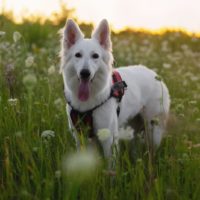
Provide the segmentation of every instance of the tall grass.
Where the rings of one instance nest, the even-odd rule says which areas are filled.
[[[96,169],[88,178],[74,177],[63,166],[67,156],[76,151],[74,141],[68,130],[63,91],[62,78],[58,72],[59,61],[58,57],[59,47],[59,37],[57,33],[59,26],[51,25],[40,25],[39,23],[16,25],[11,22],[7,22],[5,18],[1,18],[2,24],[9,23],[0,27],[1,31],[0,42],[0,199],[101,199],[153,199],[178,199],[182,200],[199,199],[200,193],[200,115],[200,79],[199,75],[200,65],[200,38],[188,36],[180,32],[167,32],[163,35],[152,35],[140,32],[124,32],[112,35],[115,66],[134,64],[144,64],[158,72],[169,87],[172,102],[169,126],[166,136],[156,154],[153,164],[148,158],[148,154],[139,143],[132,146],[126,141],[122,143],[123,148],[116,160],[116,176],[111,176],[104,172],[105,164],[102,158],[97,156],[100,164],[96,165]],[[130,152],[134,148],[135,157],[132,159]]]

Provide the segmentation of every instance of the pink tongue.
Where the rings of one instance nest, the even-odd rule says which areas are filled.
[[[84,101],[86,101],[89,97],[89,91],[90,93],[89,88],[89,81],[85,81],[81,80],[78,91],[78,96],[79,100]]]

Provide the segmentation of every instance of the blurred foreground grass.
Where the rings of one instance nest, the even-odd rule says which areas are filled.
[[[200,82],[200,38],[189,36],[181,32],[167,32],[162,35],[153,35],[141,32],[124,31],[118,34],[112,33],[113,49],[115,61],[115,67],[133,64],[144,64],[158,72],[169,88],[172,102],[170,122],[167,135],[157,153],[155,163],[150,163],[146,152],[137,147],[137,159],[135,163],[130,160],[128,152],[130,148],[128,142],[124,142],[124,149],[117,162],[116,169],[117,174],[114,178],[103,173],[104,166],[103,162],[97,165],[90,178],[84,180],[74,181],[73,177],[66,175],[62,166],[66,156],[75,151],[75,144],[68,130],[63,91],[62,78],[59,73],[59,36],[57,32],[61,26],[48,23],[44,24],[25,22],[21,25],[17,25],[0,15],[0,152],[0,199],[88,199],[112,199],[153,199],[178,199],[183,200],[194,199],[198,200],[200,195]],[[84,163],[93,162],[93,158],[85,156],[81,162],[70,161],[76,165],[87,168],[88,164],[80,166]],[[83,25],[87,36],[92,26]]]

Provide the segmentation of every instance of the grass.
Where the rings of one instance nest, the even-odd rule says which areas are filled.
[[[47,24],[42,26],[38,23],[17,25],[1,16],[1,23],[0,30],[6,32],[0,36],[0,194],[0,199],[71,199],[103,199],[107,200],[130,199],[147,199],[151,200],[174,199],[186,200],[191,199],[198,200],[200,195],[200,109],[200,79],[199,75],[200,65],[200,38],[179,32],[167,32],[163,35],[153,35],[141,32],[133,32],[127,31],[112,35],[115,67],[133,64],[144,64],[158,72],[169,88],[172,103],[170,121],[166,136],[157,152],[155,161],[151,163],[148,158],[148,152],[142,150],[141,146],[136,146],[137,152],[135,162],[132,161],[129,154],[130,145],[127,141],[123,143],[123,150],[118,157],[116,163],[116,177],[106,175],[102,170],[106,168],[103,160],[88,178],[81,178],[70,174],[66,175],[62,166],[66,156],[76,151],[74,141],[68,130],[63,91],[62,77],[58,72],[59,60],[58,56],[59,48],[59,39],[57,32],[60,27]],[[20,33],[16,39],[16,30]]]

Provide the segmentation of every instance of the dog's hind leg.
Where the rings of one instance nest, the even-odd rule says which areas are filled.
[[[167,115],[163,114],[165,115],[159,117],[154,120],[151,121],[152,131],[152,141],[154,148],[155,148],[159,147],[165,131],[167,119]]]
[[[158,125],[154,125],[153,127],[152,138],[153,147],[155,148],[159,147],[163,136],[164,128]]]
[[[149,158],[153,161],[152,159],[154,158],[156,151],[160,145],[161,142],[165,131],[166,121],[168,119],[161,115],[156,117],[155,117],[151,120],[146,120],[145,123],[145,131],[144,133],[145,143],[147,147],[149,154]]]

